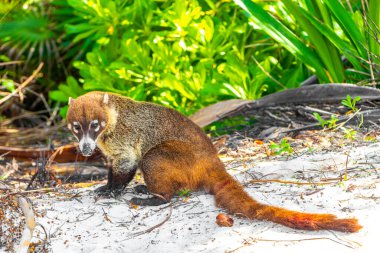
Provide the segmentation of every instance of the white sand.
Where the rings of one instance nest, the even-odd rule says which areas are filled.
[[[347,151],[350,155],[348,166],[348,180],[340,184],[336,183],[315,188],[310,185],[302,185],[271,183],[250,184],[246,189],[250,195],[264,203],[307,212],[329,212],[341,217],[357,217],[364,228],[359,233],[349,234],[339,232],[323,231],[315,232],[295,230],[270,222],[260,221],[251,221],[233,216],[235,223],[233,227],[220,227],[215,224],[215,216],[224,210],[215,207],[213,197],[202,192],[195,192],[185,201],[184,197],[175,197],[170,219],[161,226],[151,232],[138,235],[134,233],[148,229],[164,220],[170,211],[170,207],[139,207],[135,209],[129,205],[129,199],[135,195],[126,192],[120,199],[101,199],[96,202],[92,190],[97,187],[71,191],[71,195],[77,192],[81,195],[71,199],[67,196],[60,197],[55,194],[44,194],[38,199],[33,199],[35,209],[46,215],[36,221],[44,226],[50,237],[51,248],[53,253],[66,252],[155,252],[253,252],[257,253],[272,252],[290,253],[299,252],[367,252],[379,252],[380,228],[380,144],[376,143],[367,147],[349,148],[340,152],[327,152],[323,154],[305,155],[285,161],[266,161],[248,164],[229,170],[241,183],[246,183],[254,176],[267,175],[265,179],[278,179],[304,182],[308,179],[317,182],[324,178],[337,178],[346,168]],[[307,195],[320,188],[319,192]],[[298,178],[303,175],[303,179]]]

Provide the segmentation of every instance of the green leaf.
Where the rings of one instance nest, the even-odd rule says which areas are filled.
[[[356,69],[361,70],[362,66],[359,59],[360,59],[360,52],[357,52],[355,48],[344,40],[339,37],[335,32],[325,25],[323,24],[308,13],[304,11],[304,14],[308,19],[325,37],[329,39],[330,42],[334,44],[336,48],[338,48],[355,67]]]
[[[67,103],[68,99],[68,97],[63,91],[57,90],[55,91],[50,91],[49,93],[49,97],[54,100],[56,101],[61,102]]]
[[[296,4],[291,0],[283,0],[285,5],[299,23],[302,28],[307,32],[310,41],[312,41],[317,53],[329,72],[331,78],[330,82],[336,82],[341,83],[344,79],[344,71],[342,62],[338,53],[335,47],[331,44],[329,40],[326,40],[324,36],[312,25],[306,16],[306,12],[303,8]]]
[[[329,9],[334,15],[340,26],[356,48],[359,53],[361,57],[365,58],[367,54],[366,50],[363,44],[365,40],[364,37],[356,23],[354,21],[352,17],[352,13],[351,13],[345,9],[343,5],[337,0],[327,0],[329,1],[324,1],[325,3],[329,8]]]
[[[368,0],[368,15],[367,20],[368,18],[368,24],[366,24],[366,25],[369,30],[370,35],[368,36],[369,38],[369,48],[371,53],[371,57],[376,64],[380,65],[380,43],[378,39],[380,31],[380,6],[378,0]]]
[[[8,91],[13,92],[15,89],[15,84],[13,80],[9,79],[2,79],[1,82],[1,86],[6,88]]]
[[[236,3],[244,10],[248,17],[250,17],[256,25],[260,26],[264,31],[274,39],[280,43],[286,48],[293,54],[304,62],[315,71],[318,76],[322,81],[329,82],[330,80],[323,65],[321,61],[314,51],[307,47],[303,41],[302,41],[291,31],[283,24],[261,8],[258,4],[255,3],[250,0],[235,0]]]

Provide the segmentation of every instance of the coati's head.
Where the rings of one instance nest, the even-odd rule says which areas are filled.
[[[67,114],[67,126],[78,140],[81,153],[85,156],[90,156],[96,148],[96,141],[107,125],[108,119],[106,109],[109,102],[109,96],[107,93],[97,92],[91,92],[79,97],[75,99],[69,98],[69,108]]]

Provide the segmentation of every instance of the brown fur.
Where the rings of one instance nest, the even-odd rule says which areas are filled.
[[[216,150],[209,139],[196,124],[176,111],[150,103],[142,102],[137,102],[121,96],[109,93],[109,101],[105,106],[102,101],[104,93],[98,92],[92,92],[78,98],[70,105],[67,118],[68,122],[97,119],[101,118],[106,121],[106,128],[98,135],[97,144],[104,154],[113,161],[112,175],[115,181],[108,184],[126,185],[132,179],[136,169],[140,168],[143,173],[146,184],[150,192],[163,196],[169,201],[176,192],[181,189],[204,189],[215,195],[217,205],[234,214],[238,214],[253,219],[272,221],[292,228],[310,230],[330,229],[346,232],[356,232],[361,228],[356,219],[338,219],[332,214],[311,214],[292,211],[277,207],[265,205],[257,202],[246,193],[241,185],[228,174],[218,156]]]

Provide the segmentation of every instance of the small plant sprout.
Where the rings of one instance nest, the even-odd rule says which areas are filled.
[[[323,128],[328,124],[327,120],[324,120],[319,114],[319,113],[314,112],[313,114],[316,119]]]
[[[347,128],[341,127],[341,129],[342,129],[344,133],[344,137],[348,139],[354,140],[358,139],[356,137],[357,131],[355,131],[355,130],[351,128]]]
[[[293,149],[288,142],[288,140],[283,138],[279,144],[272,142],[271,143],[269,147],[274,153],[275,155],[279,155],[285,152],[289,154],[293,153],[294,151]]]
[[[319,114],[315,112],[313,114],[316,119],[323,128],[327,126],[329,129],[333,129],[336,128],[337,125],[336,124],[338,120],[338,119],[335,115],[331,115],[330,119],[323,119]]]
[[[364,138],[365,141],[368,142],[376,142],[376,137],[373,135],[366,135]]]
[[[342,100],[341,104],[347,107],[353,112],[357,112],[359,110],[356,106],[356,103],[361,100],[360,96],[356,96],[353,100],[349,94],[348,96],[347,94],[346,99]]]
[[[183,189],[179,191],[178,190],[178,195],[182,197],[185,197],[189,195],[190,194],[190,190],[188,189]]]
[[[353,100],[349,94],[348,96],[347,94],[346,99],[342,100],[342,104],[350,109],[346,114],[357,113],[361,110],[356,107],[356,103],[361,100],[360,96],[356,96]],[[364,116],[362,115],[360,115],[360,120],[359,127],[361,127],[364,121]]]

